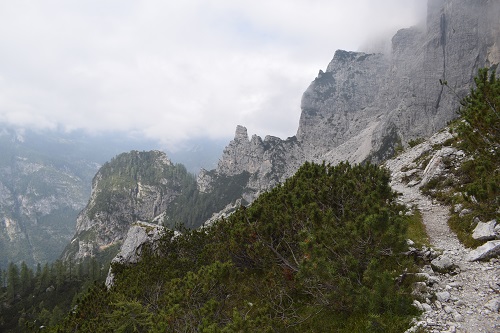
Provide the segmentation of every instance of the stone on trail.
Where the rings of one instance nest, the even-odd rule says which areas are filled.
[[[468,254],[467,259],[468,261],[472,261],[485,260],[491,258],[500,254],[500,240],[494,240],[488,242],[472,251]]]
[[[479,222],[475,228],[472,235],[472,238],[483,241],[491,240],[495,239],[496,236],[495,229],[497,223],[496,219],[488,222]]]

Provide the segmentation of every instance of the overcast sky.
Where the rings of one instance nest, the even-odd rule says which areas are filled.
[[[300,113],[300,98],[320,69],[325,69],[337,49],[355,50],[399,29],[417,24],[425,16],[426,0],[143,0],[43,0],[0,0],[0,122],[29,127],[67,130],[84,129],[91,132],[124,131],[160,140],[171,149],[182,140],[195,137],[232,138],[237,123],[246,126],[250,134],[273,135],[284,138],[296,134]]]

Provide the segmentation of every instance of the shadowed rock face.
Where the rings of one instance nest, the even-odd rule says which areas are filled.
[[[320,72],[303,95],[301,106],[302,112],[296,136],[285,140],[268,136],[263,140],[255,135],[249,140],[246,128],[238,126],[235,137],[226,148],[215,172],[210,173],[211,180],[199,176],[199,182],[206,188],[219,175],[235,175],[242,172],[250,172],[251,177],[247,187],[250,199],[292,175],[304,161],[337,163],[342,160],[358,163],[368,159],[378,163],[392,155],[396,146],[417,138],[428,137],[455,118],[460,99],[468,93],[478,68],[498,64],[500,57],[500,2],[486,0],[429,0],[426,25],[399,30],[392,38],[392,54],[368,54],[360,52],[337,51],[326,70]],[[441,86],[440,80],[447,81],[451,89]]]
[[[314,159],[337,147],[363,130],[380,115],[380,110],[372,107],[373,103],[386,83],[386,74],[389,68],[388,57],[381,54],[368,54],[356,52],[348,52],[338,50],[328,66],[326,72],[320,72],[318,76],[311,84],[303,95],[301,104],[302,112],[297,133],[297,138],[305,151],[305,156],[309,159]]]
[[[447,122],[455,118],[460,99],[467,94],[478,69],[482,67],[498,64],[500,37],[498,31],[500,24],[497,18],[500,13],[500,5],[494,1],[442,0],[429,0],[428,5],[427,25],[425,29],[414,28],[401,30],[392,39],[393,47],[390,70],[387,74],[387,86],[383,88],[382,99],[374,100],[379,109],[388,111],[388,116],[379,126],[373,139],[375,149],[379,148],[384,136],[395,128],[403,144],[418,137],[427,137],[446,125]],[[440,85],[439,80],[446,81],[454,91]]]

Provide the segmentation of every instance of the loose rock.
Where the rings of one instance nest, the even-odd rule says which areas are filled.
[[[499,312],[500,308],[500,298],[494,298],[487,302],[485,305],[486,308],[493,312]]]
[[[444,273],[448,272],[454,268],[453,262],[447,257],[443,256],[441,256],[431,261],[431,266],[432,268],[435,272]]]
[[[493,220],[485,223],[479,222],[473,232],[472,237],[474,239],[483,241],[492,240],[496,238],[495,228],[497,221]]]
[[[450,293],[446,291],[442,292],[437,292],[436,295],[437,299],[441,302],[447,302],[450,298]]]
[[[470,252],[467,258],[468,261],[472,261],[485,260],[498,255],[500,254],[500,240],[492,240],[494,241],[489,241],[483,245]]]

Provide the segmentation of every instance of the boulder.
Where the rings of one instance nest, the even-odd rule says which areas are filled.
[[[423,311],[424,309],[422,305],[418,300],[414,300],[413,303],[413,304],[419,311]]]
[[[469,214],[473,212],[472,211],[471,209],[464,209],[460,211],[459,216],[460,217],[464,217],[464,216]]]
[[[444,292],[437,292],[436,295],[437,300],[443,303],[447,302],[450,298],[450,293],[446,291],[442,291]]]
[[[424,311],[426,312],[430,312],[432,311],[432,307],[429,304],[423,303],[421,304]]]
[[[164,233],[165,229],[163,226],[144,222],[137,222],[129,228],[126,238],[119,252],[111,262],[112,263],[119,263],[124,264],[135,263],[139,261],[143,246],[146,244],[153,244],[161,238]],[[112,270],[112,265],[110,267],[106,281],[106,285],[109,289],[114,283],[114,274]]]
[[[451,259],[445,256],[441,256],[431,261],[431,265],[432,269],[436,272],[443,273],[449,272],[450,271],[455,267]]]
[[[467,257],[467,260],[470,261],[486,260],[490,258],[494,257],[500,254],[500,240],[491,240],[493,241],[489,241],[483,245],[470,252]]]
[[[495,239],[496,236],[495,229],[497,223],[496,219],[488,222],[479,222],[473,232],[472,237],[477,240],[484,241],[491,240]]]

